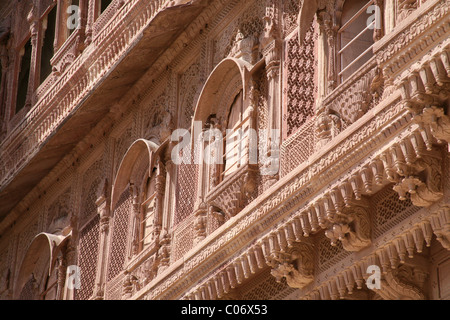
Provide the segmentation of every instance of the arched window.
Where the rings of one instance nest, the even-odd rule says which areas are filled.
[[[225,144],[224,167],[223,176],[224,178],[230,175],[234,172],[237,171],[240,166],[240,161],[242,156],[241,152],[242,150],[241,145],[243,137],[242,127],[244,120],[244,116],[243,95],[241,90],[234,100],[231,106],[229,115],[228,119],[227,130],[225,140]]]
[[[43,37],[43,41],[41,49],[40,74],[40,83],[43,83],[46,78],[51,74],[52,70],[51,60],[54,54],[54,49],[55,37],[57,18],[57,6],[54,6],[43,20],[43,28],[45,31]]]
[[[27,100],[27,96],[29,83],[31,62],[32,48],[31,39],[27,41],[27,42],[20,52],[21,57],[20,62],[20,67],[19,65],[20,70],[18,78],[17,92],[16,101],[16,107],[15,109],[16,113],[25,107]]]
[[[369,11],[369,7],[375,4],[373,0],[366,2],[359,0],[346,0],[343,6],[340,27],[338,31],[338,46],[339,82],[342,83],[344,81],[368,61],[373,55],[372,47],[374,43],[373,34],[373,30],[377,21],[370,18]]]

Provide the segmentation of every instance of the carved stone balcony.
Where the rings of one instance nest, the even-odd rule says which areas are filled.
[[[57,51],[51,60],[51,64],[53,67],[53,71],[57,77],[64,73],[68,66],[70,66],[78,55],[79,55],[82,44],[82,33],[81,29],[76,29],[69,37],[64,43],[61,48]],[[38,100],[47,90],[42,90],[42,92],[38,93],[37,96]]]
[[[328,95],[324,101],[324,106],[332,112],[340,117],[344,128],[352,124],[365,114],[368,110],[374,107],[375,103],[375,98],[379,88],[379,85],[377,88],[377,66],[375,58],[371,58],[367,63],[333,91],[332,93]]]
[[[227,178],[221,183],[209,192],[206,198],[206,202],[210,205],[219,209],[225,216],[228,219],[234,216],[241,211],[252,194],[256,187],[256,178],[258,171],[256,166],[252,165],[246,164]]]
[[[200,23],[192,23],[204,8],[204,0],[192,1],[187,4],[183,1],[157,1],[132,0],[125,2],[115,14],[93,38],[90,44],[77,59],[67,66],[58,78],[42,91],[38,91],[38,100],[25,116],[20,118],[0,145],[0,175],[0,220],[53,168],[78,145],[78,152],[89,147],[90,142],[78,144],[96,125],[102,119],[109,113],[111,118],[119,114],[120,104],[116,104],[130,91],[130,86],[143,76],[149,68],[159,61],[154,67],[156,72],[164,69],[173,55],[183,48],[181,44],[176,46],[177,49],[164,55],[162,49],[174,43],[189,24],[197,31],[205,26]],[[73,49],[74,43],[70,41],[56,55],[53,62],[57,68],[66,64],[57,58],[62,54]],[[185,35],[185,41],[199,32],[194,31]],[[75,162],[76,157],[61,165],[66,167]],[[135,41],[138,36],[141,41]]]

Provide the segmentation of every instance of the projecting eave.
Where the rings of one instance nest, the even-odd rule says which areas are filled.
[[[67,155],[79,144],[98,123],[102,121],[121,100],[139,79],[146,73],[151,71],[154,64],[204,8],[208,0],[200,0],[174,6],[160,10],[148,23],[120,52],[111,67],[105,66],[107,72],[94,82],[90,84],[87,92],[75,100],[79,101],[45,140],[41,142],[9,179],[0,186],[0,222],[3,228],[7,224],[12,223],[15,217],[11,217],[9,222],[4,220],[14,207]],[[89,74],[89,70],[97,61],[91,61],[89,55],[99,48],[105,51],[105,56],[99,56],[97,60],[105,59],[108,46],[102,43],[97,43],[97,48],[94,41],[84,51],[80,58],[83,62],[76,71],[78,79]],[[56,95],[61,94],[61,102],[65,93],[74,86],[75,79],[71,79],[70,83],[65,83]],[[48,121],[47,115],[41,115],[30,121]],[[21,132],[12,132],[18,136],[9,141],[20,140]],[[103,40],[106,44],[115,40],[107,37]],[[26,125],[39,127],[39,123],[32,122]],[[129,31],[122,27],[124,33]]]

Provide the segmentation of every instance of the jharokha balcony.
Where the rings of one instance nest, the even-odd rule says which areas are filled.
[[[155,64],[161,69],[166,68],[165,56],[160,54],[163,47],[177,39],[182,33],[187,22],[200,13],[201,7],[198,2],[176,1],[153,0],[150,4],[146,1],[134,0],[127,1],[113,0],[101,15],[94,21],[94,16],[86,16],[86,12],[81,11],[81,24],[58,49],[52,59],[52,72],[35,91],[31,93],[26,106],[15,115],[11,115],[11,119],[2,137],[0,147],[0,189],[2,193],[0,200],[0,217],[12,209],[20,198],[26,194],[57,163],[72,150],[76,143],[86,135],[100,119],[116,114],[120,114],[120,99],[130,99],[131,95],[125,92],[128,85],[139,79],[150,66]],[[106,98],[98,99],[94,89],[108,93]],[[181,49],[183,42],[191,36],[185,33],[178,40]],[[64,140],[59,139],[58,128],[64,128]],[[69,159],[65,166],[75,165],[76,159]],[[83,148],[90,148],[90,141],[85,141]]]
[[[450,245],[450,39],[449,0],[304,0],[235,0],[38,0],[19,2],[11,21],[0,25],[1,86],[0,99],[0,253],[8,252],[6,260],[0,254],[0,279],[12,279],[0,284],[0,296],[75,299],[172,299],[199,300],[236,298],[345,299],[420,299],[449,297],[447,276]],[[63,282],[66,264],[84,267],[84,289],[70,291]],[[376,290],[366,285],[370,266],[380,266],[384,289]],[[37,293],[31,291],[37,269],[54,283]],[[46,261],[36,262],[37,253],[49,246],[55,257],[42,273]],[[72,6],[80,9],[76,29],[67,27]],[[178,164],[173,154],[191,160]],[[176,149],[185,142],[191,142],[187,149]],[[177,142],[174,134],[183,131]],[[18,23],[25,16],[28,23]]]

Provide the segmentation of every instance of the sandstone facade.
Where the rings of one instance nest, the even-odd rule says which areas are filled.
[[[450,299],[450,5],[445,0],[25,0],[1,0],[0,5],[0,299],[184,299],[203,300],[226,299],[348,299]],[[203,160],[214,158],[227,160],[212,164]]]

